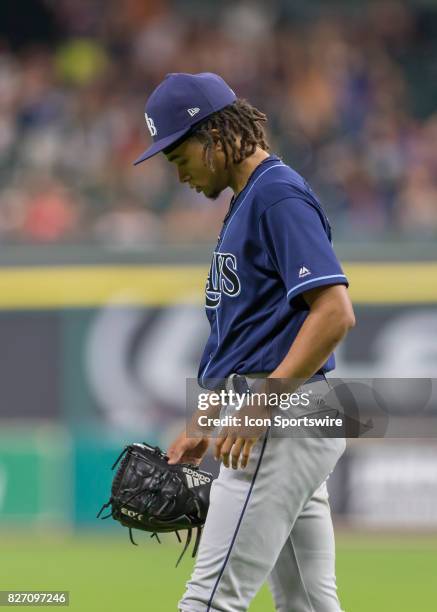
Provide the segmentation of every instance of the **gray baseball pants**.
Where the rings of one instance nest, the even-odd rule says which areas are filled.
[[[194,570],[179,605],[180,612],[246,612],[252,600],[262,585],[267,580],[273,596],[277,612],[341,612],[336,589],[334,536],[326,485],[326,480],[345,449],[345,438],[289,437],[273,437],[267,433],[253,448],[247,468],[235,470],[221,466],[220,472],[211,489],[210,506]],[[322,393],[327,392],[327,382],[322,381],[304,385]]]

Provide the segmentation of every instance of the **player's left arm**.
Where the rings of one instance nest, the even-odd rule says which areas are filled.
[[[298,334],[291,345],[287,355],[269,377],[286,381],[286,392],[291,393],[312,376],[322,367],[336,347],[355,324],[355,318],[351,301],[344,285],[317,287],[301,294],[309,307],[309,313]],[[241,467],[245,467],[249,459],[251,450],[258,438],[237,438],[229,433],[216,439],[215,454],[216,459],[221,459],[227,468],[231,464],[235,470],[240,462]]]
[[[344,285],[317,287],[301,294],[309,307],[309,313],[286,356],[276,369],[271,373],[270,377],[290,380],[290,392],[294,391],[292,380],[306,381],[322,367],[336,347],[355,324],[355,318],[351,301],[349,297],[348,291]]]

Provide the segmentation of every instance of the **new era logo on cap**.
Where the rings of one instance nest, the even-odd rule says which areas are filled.
[[[191,117],[195,116],[196,114],[200,112],[200,108],[196,107],[195,108],[191,108],[187,109],[187,111]]]

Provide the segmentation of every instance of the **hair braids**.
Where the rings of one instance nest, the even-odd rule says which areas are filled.
[[[237,99],[233,104],[209,116],[198,126],[193,129],[192,135],[204,142],[203,155],[208,164],[212,169],[212,148],[217,137],[221,141],[225,157],[225,166],[227,167],[230,161],[235,164],[240,163],[255,152],[257,145],[265,151],[269,151],[269,145],[266,139],[263,123],[267,121],[266,115],[242,99]],[[217,131],[216,137],[212,133],[212,129]],[[241,138],[238,144],[238,137]]]

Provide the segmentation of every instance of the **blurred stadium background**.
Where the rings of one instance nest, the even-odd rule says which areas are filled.
[[[109,467],[125,442],[140,438],[165,446],[183,422],[186,377],[194,377],[207,327],[201,304],[210,254],[229,201],[229,193],[212,203],[178,185],[172,169],[159,157],[136,169],[131,163],[149,142],[142,114],[146,95],[168,72],[218,71],[238,92],[268,114],[271,148],[302,173],[319,193],[334,226],[334,242],[350,279],[359,323],[338,352],[338,374],[345,377],[437,377],[437,5],[434,1],[398,2],[322,1],[218,2],[162,0],[17,0],[0,4],[0,335],[2,350],[0,373],[0,483],[1,589],[70,589],[73,609],[118,611],[133,605],[155,612],[173,610],[192,565],[189,559],[172,575],[177,549],[169,542],[132,549],[116,527],[95,521],[95,513],[107,496],[111,476]],[[346,612],[434,611],[437,592],[437,446],[432,439],[352,441],[330,484],[338,535],[338,575]],[[265,589],[250,610],[264,612],[274,609]]]

